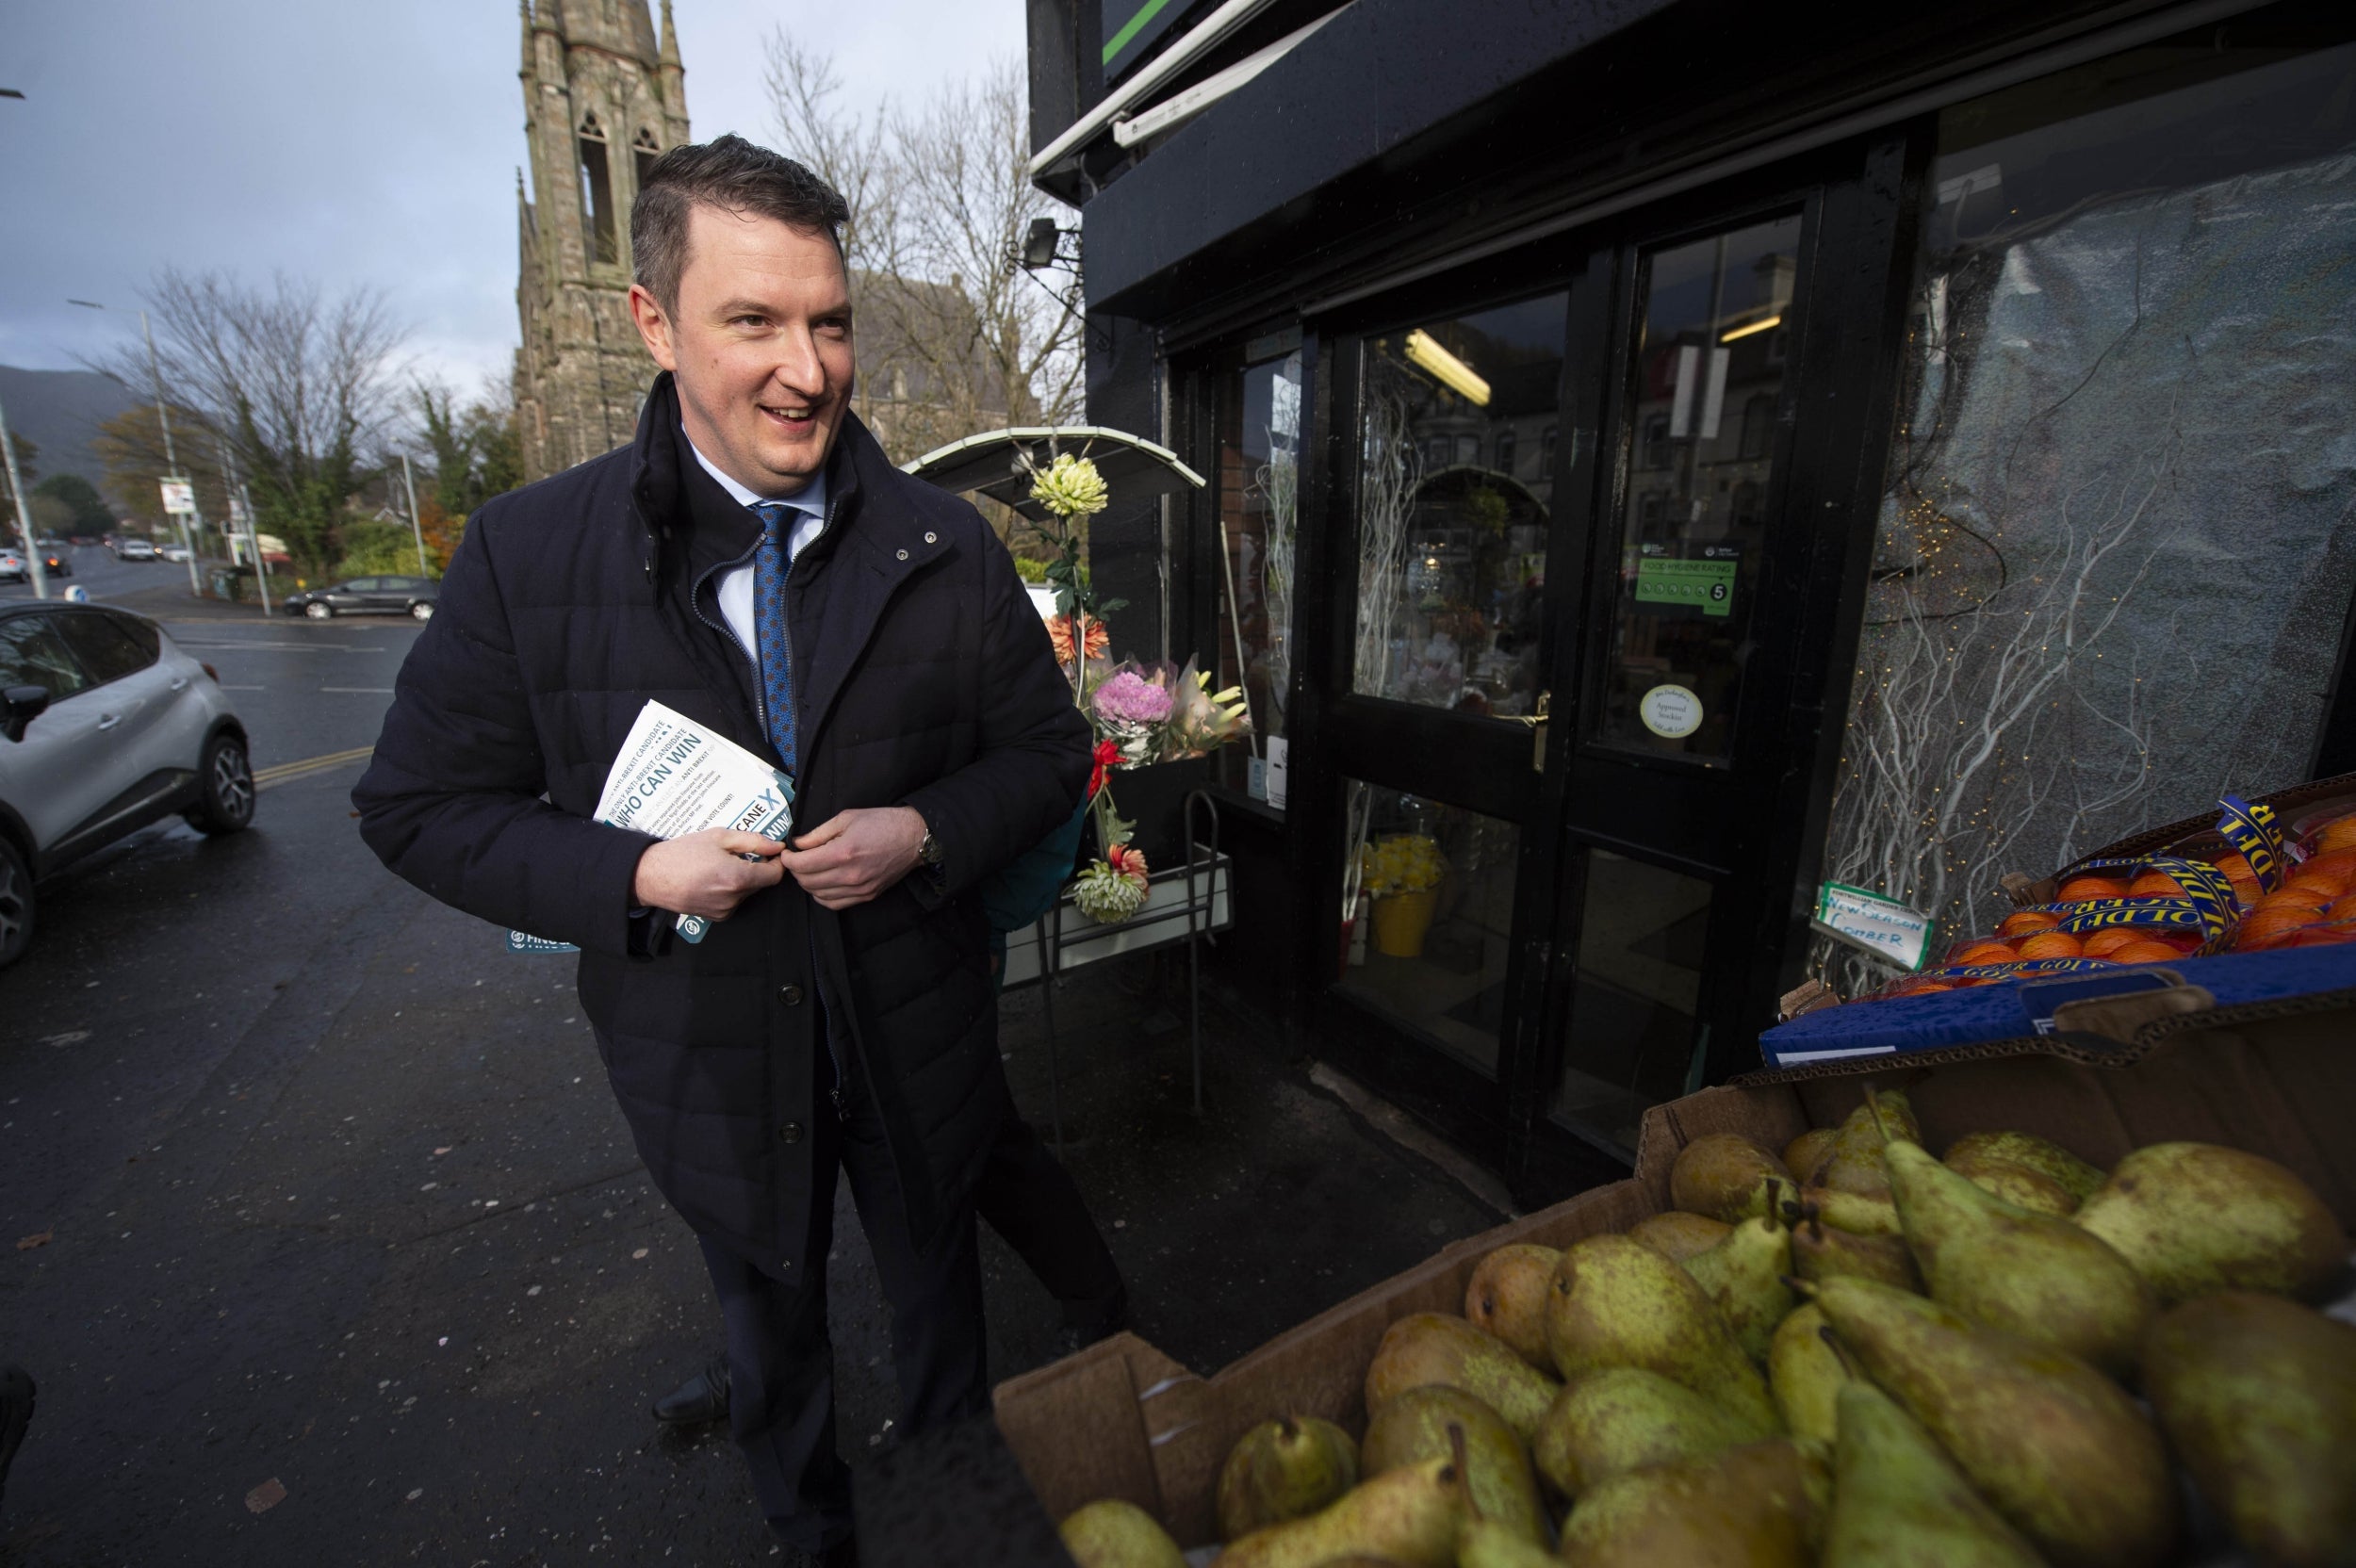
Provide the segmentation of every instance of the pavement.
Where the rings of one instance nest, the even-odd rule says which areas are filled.
[[[391,618],[267,623],[252,609],[190,618],[170,585],[113,581],[108,596],[166,616],[171,634],[218,668],[253,730],[256,768],[279,768],[249,833],[210,841],[177,824],[152,827],[46,883],[35,950],[0,977],[0,1353],[40,1380],[41,1404],[0,1504],[0,1565],[725,1563],[767,1560],[774,1551],[723,1431],[661,1429],[645,1409],[717,1347],[719,1326],[691,1233],[650,1189],[604,1083],[564,959],[510,956],[487,925],[440,906],[382,871],[354,834],[347,795],[379,720],[416,627]],[[1142,956],[1076,973],[1056,997],[1068,1159],[1130,1282],[1135,1330],[1203,1373],[1501,1216],[1446,1171],[1369,1127],[1250,1014],[1209,995],[1204,1021],[1206,1117],[1190,1112],[1182,965]],[[843,1450],[857,1467],[890,1451],[894,1407],[885,1308],[845,1190],[830,1279]],[[1060,1351],[1053,1303],[996,1237],[984,1233],[993,1378],[1042,1365]],[[1046,1123],[1048,1055],[1036,988],[1005,999],[1002,1040],[1019,1102]]]

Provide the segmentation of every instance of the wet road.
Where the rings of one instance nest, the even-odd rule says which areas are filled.
[[[34,951],[0,975],[0,1354],[39,1378],[41,1406],[0,1505],[0,1568],[171,1565],[721,1563],[770,1561],[773,1550],[724,1432],[659,1429],[645,1407],[717,1348],[718,1320],[691,1233],[651,1192],[601,1074],[565,959],[509,956],[495,930],[434,904],[381,869],[354,833],[348,796],[417,627],[394,617],[305,623],[188,603],[167,587],[121,591],[219,672],[253,732],[256,767],[278,770],[249,833],[210,841],[177,824],[152,827],[47,882]],[[1308,1086],[1305,1063],[1248,1017],[1206,1010],[1206,1119],[1186,1111],[1186,1031],[1171,1008],[1185,968],[1145,957],[1083,972],[1059,1002],[1063,1113],[1082,1140],[1068,1156],[1128,1278],[1138,1331],[1203,1372],[1499,1217]],[[884,1307],[845,1190],[829,1281],[842,1448],[855,1462],[880,1449],[894,1405]],[[1053,1304],[1010,1252],[984,1234],[992,1376],[1012,1376],[1057,1354]],[[1037,990],[1006,998],[1003,1041],[1018,1099],[1043,1123],[1049,1095]]]
[[[706,1352],[708,1289],[687,1231],[651,1195],[600,1075],[564,961],[512,958],[486,926],[436,906],[381,870],[353,833],[347,795],[362,763],[351,758],[266,786],[252,831],[211,841],[176,823],[148,829],[45,884],[35,949],[0,977],[0,1352],[41,1381],[41,1409],[0,1507],[0,1563],[577,1562],[631,1544],[620,1560],[660,1560],[650,1531],[687,1561],[751,1560],[769,1552],[733,1451],[709,1432],[684,1443],[656,1431],[643,1406]],[[268,621],[166,621],[176,641],[217,668],[252,733],[258,770],[346,753],[373,742],[399,663],[419,630],[405,620]]]

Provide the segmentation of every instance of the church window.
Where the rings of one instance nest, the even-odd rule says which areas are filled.
[[[654,165],[662,154],[652,132],[642,126],[633,140],[632,149],[634,164],[635,188],[643,190],[646,187]]]
[[[604,133],[594,112],[583,120],[578,140],[580,172],[585,224],[591,261],[611,264],[617,260],[613,188]]]

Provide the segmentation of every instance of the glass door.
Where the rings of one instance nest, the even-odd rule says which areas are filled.
[[[1328,721],[1339,897],[1323,948],[1329,1035],[1355,1040],[1383,1088],[1505,1167],[1513,1021],[1527,1010],[1514,998],[1527,978],[1528,826],[1539,797],[1533,727],[1546,701],[1550,603],[1569,290],[1559,282],[1472,308],[1422,311],[1336,345],[1355,430],[1326,449],[1347,464],[1353,526],[1329,564],[1339,694]]]
[[[1897,137],[1843,146],[1750,183],[1741,201],[1706,191],[1599,228],[1522,273],[1556,279],[1456,310],[1402,308],[1331,342],[1331,431],[1321,443],[1335,525],[1312,563],[1328,585],[1317,710],[1307,786],[1338,820],[1324,885],[1335,890],[1313,1021],[1326,1048],[1507,1175],[1526,1202],[1548,1201],[1630,1163],[1645,1109],[1758,1063],[1750,1044],[1789,980],[1792,894],[1839,736],[1821,691],[1847,662],[1840,631],[1863,575],[1885,426],[1872,416],[1903,329],[1906,141]]]

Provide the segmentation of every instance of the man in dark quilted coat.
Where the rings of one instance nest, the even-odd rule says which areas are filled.
[[[904,1430],[985,1411],[988,1387],[972,1185],[1007,1112],[979,884],[1071,817],[1088,778],[1089,737],[1007,554],[971,506],[896,471],[851,410],[854,324],[839,241],[843,199],[799,165],[733,138],[673,150],[654,166],[632,209],[633,318],[661,367],[632,445],[488,503],[470,523],[427,629],[405,663],[371,766],[354,792],[364,838],[391,869],[435,897],[501,926],[580,945],[579,988],[614,1092],[655,1183],[698,1234],[727,1326],[732,1425],[761,1506],[786,1545],[826,1561],[850,1561],[850,1480],[836,1453],[825,1277],[837,1172],[847,1174],[889,1301]],[[646,701],[661,701],[784,768],[797,785],[791,844],[717,829],[663,842],[591,821],[608,769]],[[713,923],[698,943],[675,931],[681,913]]]

